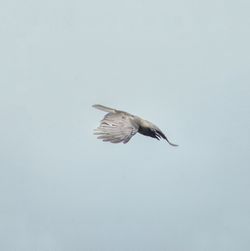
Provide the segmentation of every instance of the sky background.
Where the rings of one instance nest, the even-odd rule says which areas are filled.
[[[208,250],[219,251],[250,250],[250,92],[250,32],[250,1],[195,0],[159,1],[114,1],[47,0],[43,1],[11,0],[0,2],[0,69],[0,118],[0,250],[9,251],[79,251],[166,251],[199,251]],[[127,145],[104,143],[96,139],[92,133],[105,113],[90,107],[96,103],[120,109],[140,116],[158,125],[173,143],[179,144],[178,148],[171,147],[167,143],[136,134]]]

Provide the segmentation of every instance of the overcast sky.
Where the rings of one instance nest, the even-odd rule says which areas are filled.
[[[0,251],[66,251],[70,250],[103,251],[198,251],[205,250],[222,251],[250,251],[250,153],[250,49],[250,28],[249,1],[196,0],[158,1],[124,1],[98,0],[94,1],[66,0],[24,1],[13,0],[0,2],[0,69],[0,118]],[[164,142],[136,134],[127,145],[104,143],[96,139],[92,133],[105,113],[91,108],[95,102],[130,112],[153,122],[165,132],[170,141],[180,145],[177,149]]]

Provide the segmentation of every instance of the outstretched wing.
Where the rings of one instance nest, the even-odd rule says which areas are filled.
[[[96,104],[91,107],[93,107],[100,110],[107,112],[109,112],[113,113],[117,112],[117,110],[112,108],[97,104]]]
[[[112,143],[118,143],[123,142],[124,144],[128,142],[131,138],[131,137],[137,133],[138,129],[139,126],[134,122],[132,117],[125,113],[119,112],[117,113],[109,113],[105,116],[101,122],[100,126],[96,129],[94,135],[98,135],[98,139],[102,139],[104,141],[108,141]]]

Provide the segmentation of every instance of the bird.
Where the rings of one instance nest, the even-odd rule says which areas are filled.
[[[99,127],[94,130],[94,134],[97,135],[97,138],[105,142],[117,143],[121,143],[121,142],[125,144],[137,133],[157,139],[157,140],[162,139],[166,140],[170,145],[175,147],[179,145],[171,143],[161,130],[154,124],[135,115],[133,115],[127,112],[108,107],[99,104],[95,104],[91,106],[107,113],[101,121]]]

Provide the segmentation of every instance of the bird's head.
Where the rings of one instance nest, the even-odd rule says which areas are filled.
[[[145,128],[154,129],[155,129],[156,126],[152,123],[146,120],[142,119],[140,119],[140,126]]]

